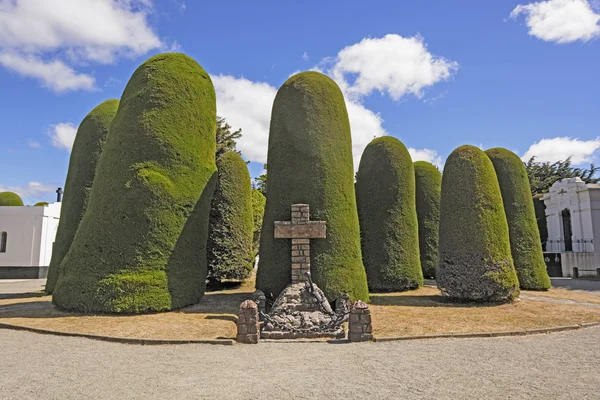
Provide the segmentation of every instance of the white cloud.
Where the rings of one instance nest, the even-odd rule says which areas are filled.
[[[41,146],[41,144],[35,140],[29,139],[28,142],[28,146],[34,148],[40,148]]]
[[[0,64],[6,68],[14,71],[23,76],[28,77],[35,78],[41,81],[43,85],[59,93],[78,89],[87,90],[93,90],[95,87],[95,78],[89,75],[78,73],[61,61],[57,60],[46,62],[32,55],[21,55],[14,53],[4,53],[0,52]]]
[[[545,41],[561,43],[568,43],[580,40],[585,42],[595,38],[600,37],[600,25],[597,24],[600,20],[600,14],[596,13],[590,4],[587,0],[549,0],[522,5],[518,5],[511,13],[509,17],[514,19],[521,15],[525,15],[526,23],[529,29],[529,34]]]
[[[416,149],[409,146],[408,150],[411,156],[413,162],[418,161],[426,161],[436,166],[441,169],[443,166],[443,161],[442,159],[436,150],[428,149],[427,148],[421,149]]]
[[[36,198],[43,194],[48,193],[55,192],[57,189],[57,187],[50,185],[37,182],[30,182],[25,186],[12,186],[4,185],[0,184],[0,192],[5,191],[10,191],[16,193],[21,197],[25,199]]]
[[[412,94],[420,98],[423,94],[423,89],[442,81],[448,80],[458,69],[458,64],[445,58],[432,55],[428,50],[423,38],[419,36],[405,37],[395,34],[389,34],[381,38],[365,38],[360,42],[342,49],[335,58],[328,58],[323,60],[320,67],[336,80],[344,92],[350,97],[355,100],[368,95],[375,91],[386,93],[396,100],[405,95]]]
[[[583,141],[578,139],[574,139],[570,137],[555,137],[557,138],[543,139],[533,144],[529,148],[521,158],[524,161],[528,161],[531,157],[535,156],[537,162],[555,162],[561,160],[565,160],[570,157],[574,164],[580,164],[587,163],[592,161],[596,153],[600,148],[600,137],[593,140]]]
[[[308,61],[309,59],[308,53],[306,52],[304,52],[302,56],[302,60],[304,61]]]
[[[50,127],[48,134],[51,138],[53,146],[62,149],[66,149],[70,151],[72,148],[78,128],[74,124],[70,123],[59,123]]]
[[[211,77],[216,90],[217,100],[217,112],[219,116],[226,118],[227,122],[235,129],[241,128],[243,132],[242,138],[238,139],[238,148],[248,160],[265,164],[266,159],[271,110],[277,89],[265,82],[254,82],[244,78],[238,78],[220,75]]]
[[[17,1],[0,0],[0,56],[5,67],[16,71],[22,75],[39,79],[49,88],[58,92],[74,90],[90,90],[95,88],[95,81],[93,77],[73,70],[73,65],[88,63],[112,63],[121,57],[137,57],[163,45],[148,23],[147,18],[152,9],[151,0],[21,0]]]

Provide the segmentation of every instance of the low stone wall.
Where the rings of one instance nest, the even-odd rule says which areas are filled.
[[[586,276],[596,275],[596,269],[600,267],[600,266],[595,253],[587,252],[588,253],[569,252],[561,253],[562,259],[562,267],[563,277],[574,277],[573,268],[578,268],[579,277]]]
[[[0,266],[0,280],[3,279],[45,279],[47,276],[48,266],[20,266],[22,267],[14,266]]]

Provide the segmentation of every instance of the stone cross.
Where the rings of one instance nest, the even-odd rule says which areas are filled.
[[[292,268],[291,272],[292,278],[292,284],[299,283],[306,280],[305,272],[310,272],[310,239],[326,238],[326,221],[310,221],[309,205],[305,204],[292,204],[291,221],[275,221],[274,234],[275,239],[292,239],[292,246],[291,250],[292,262]]]

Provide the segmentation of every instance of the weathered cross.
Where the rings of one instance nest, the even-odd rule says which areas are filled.
[[[291,272],[292,278],[292,284],[299,283],[306,280],[305,272],[310,272],[310,239],[326,238],[326,221],[310,221],[309,205],[305,204],[292,204],[291,221],[275,221],[274,232],[275,239],[292,239],[292,246],[291,250],[292,262],[292,268]]]
[[[558,192],[558,194],[567,194],[568,192],[563,188],[562,187],[561,191]]]

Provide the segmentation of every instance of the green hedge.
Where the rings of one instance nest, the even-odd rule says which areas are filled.
[[[501,148],[494,148],[486,151],[494,166],[502,195],[504,207],[508,223],[512,256],[521,289],[528,290],[547,290],[552,286],[546,269],[535,212],[526,169],[520,158],[511,151]]]
[[[38,202],[34,204],[34,206],[39,207],[44,207],[49,205],[49,203],[47,202]]]
[[[347,292],[353,300],[368,300],[367,280],[361,256],[359,227],[354,189],[352,147],[349,121],[342,92],[333,80],[318,72],[303,72],[289,78],[278,91],[273,105],[268,148],[268,181],[267,200],[261,236],[259,267],[257,275],[257,288],[276,297],[291,281],[291,240],[273,238],[274,221],[290,221],[291,204],[305,203],[310,205],[311,220],[324,220],[327,224],[327,238],[311,240],[311,270],[314,280],[331,301]]]
[[[15,193],[6,191],[8,192],[0,192],[0,206],[24,206],[24,204],[20,196]]]
[[[243,280],[251,273],[253,265],[253,234],[254,224],[252,212],[252,193],[250,177],[246,163],[238,153],[230,151],[221,155],[217,160],[218,178],[211,205],[208,242],[207,246],[208,276],[211,280],[221,281],[226,279],[233,280]]]
[[[400,291],[418,288],[423,285],[423,276],[420,263],[418,222],[415,204],[415,173],[411,157],[406,147],[397,138],[390,136],[378,137],[370,142],[363,152],[356,177],[356,196],[361,235],[363,261],[367,276],[369,290],[373,292]]]
[[[135,72],[126,86],[99,162],[87,209],[70,249],[62,263],[59,278],[53,296],[53,303],[62,308],[89,312],[134,313],[169,310],[198,302],[204,293],[206,276],[206,247],[210,205],[216,181],[215,149],[216,109],[215,91],[209,75],[192,59],[180,53],[158,54],[144,62]]]
[[[440,209],[441,184],[442,176],[440,172],[433,164],[423,161],[414,162],[416,195],[416,208],[419,227],[419,244],[421,265],[424,277],[429,278],[435,278],[438,264],[439,217]]]
[[[547,219],[545,213],[546,208],[545,204],[543,200],[544,194],[537,194],[533,196],[533,201],[536,220],[539,233],[539,239],[542,244],[542,248],[545,252],[545,248],[548,237]]]
[[[253,246],[254,254],[258,253],[260,237],[266,202],[266,197],[257,189],[252,189],[252,202],[254,230],[253,237]]]
[[[85,212],[98,162],[106,141],[110,125],[117,111],[119,104],[119,100],[111,99],[100,104],[89,113],[80,124],[73,144],[65,186],[65,194],[61,209],[61,215],[54,244],[45,290],[49,293],[53,293],[59,274],[60,264],[71,246],[73,239]]]
[[[438,286],[444,295],[459,301],[495,302],[509,301],[519,296],[519,286],[511,255],[508,226],[496,174],[491,161],[483,151],[473,146],[461,146],[452,152],[446,162],[442,179],[442,186],[440,210],[439,265],[437,277]]]

